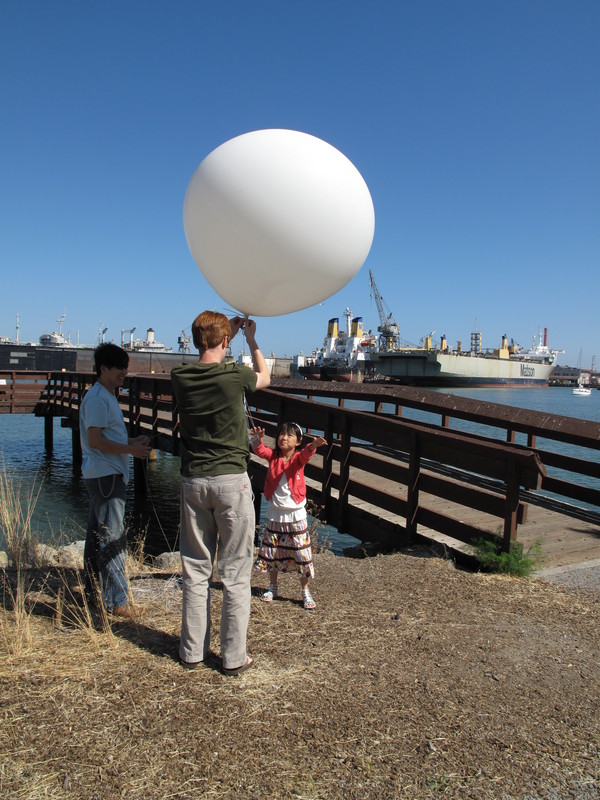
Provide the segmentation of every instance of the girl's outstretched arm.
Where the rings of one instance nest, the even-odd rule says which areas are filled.
[[[319,437],[314,437],[313,441],[309,444],[309,448],[314,452],[317,448],[322,446],[327,445],[327,441],[323,437],[317,436]]]
[[[250,445],[254,453],[268,461],[270,461],[273,455],[273,450],[264,445],[263,440],[265,429],[258,427],[250,428]]]

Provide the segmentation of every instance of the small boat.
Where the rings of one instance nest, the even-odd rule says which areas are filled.
[[[590,387],[583,384],[581,378],[579,378],[576,385],[573,389],[573,396],[590,396],[592,391]]]
[[[581,374],[582,350],[580,350],[578,362],[578,366],[579,374],[576,385],[573,389],[573,396],[591,396],[591,389],[588,385],[584,384]]]

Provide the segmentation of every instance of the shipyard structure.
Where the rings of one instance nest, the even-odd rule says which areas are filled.
[[[58,320],[58,330],[41,335],[38,342],[20,343],[18,316],[15,340],[0,336],[0,372],[18,372],[25,371],[48,372],[64,371],[83,372],[94,372],[94,350],[97,345],[88,345],[71,342],[70,337],[62,334],[64,315]],[[129,374],[169,373],[173,367],[182,363],[195,363],[198,359],[198,352],[190,346],[192,339],[187,329],[182,331],[178,338],[178,350],[174,351],[156,339],[154,328],[148,328],[144,339],[134,337],[136,326],[129,329],[121,329],[120,346],[129,354]],[[272,377],[289,377],[291,358],[280,358],[272,354],[265,359]],[[242,353],[236,359],[230,351],[226,359],[240,363],[251,363],[250,357]],[[104,344],[104,337],[108,329],[100,327],[97,344]]]
[[[310,379],[361,382],[391,382],[405,385],[435,387],[546,386],[561,350],[550,349],[548,345],[548,330],[538,331],[529,348],[523,348],[503,335],[498,347],[486,349],[482,345],[481,331],[472,331],[468,350],[458,341],[455,348],[449,346],[446,336],[442,335],[438,343],[433,343],[433,333],[423,338],[421,346],[403,346],[400,341],[399,326],[390,311],[385,309],[371,271],[369,271],[372,292],[378,309],[380,324],[377,329],[377,335],[364,331],[362,317],[354,317],[349,308],[345,309],[346,327],[340,330],[339,318],[330,319],[322,347],[308,356],[297,356],[293,367],[298,375]]]

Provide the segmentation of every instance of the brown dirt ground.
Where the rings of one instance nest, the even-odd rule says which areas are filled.
[[[248,646],[257,666],[236,679],[222,676],[218,656],[192,673],[177,663],[181,594],[176,577],[146,573],[133,582],[134,597],[149,608],[142,624],[120,623],[100,632],[70,619],[81,614],[73,587],[74,573],[49,573],[24,575],[29,587],[28,612],[17,628],[10,594],[5,587],[0,640],[0,796],[8,798],[63,798],[67,800],[246,798],[288,798],[295,800],[414,798],[583,799],[600,798],[600,647],[600,593],[569,589],[538,579],[520,579],[462,572],[423,549],[362,560],[343,559],[326,553],[315,556],[315,613],[302,610],[297,577],[281,576],[282,599],[269,605],[259,599],[267,578],[255,575]],[[212,594],[214,648],[218,651],[218,624],[222,593],[217,579]],[[62,620],[57,625],[55,596],[61,585],[64,592]]]

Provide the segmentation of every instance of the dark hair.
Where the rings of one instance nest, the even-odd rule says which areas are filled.
[[[295,433],[299,443],[298,447],[302,443],[303,433],[301,427],[297,423],[289,422],[284,422],[278,428],[275,439],[275,450],[278,455],[280,454],[278,442],[279,436],[283,433],[288,434]]]
[[[126,351],[120,347],[112,343],[107,343],[98,346],[94,352],[94,360],[97,377],[101,375],[101,367],[104,366],[111,368],[115,367],[121,369],[126,369],[129,364],[129,357]]]

